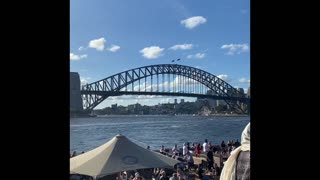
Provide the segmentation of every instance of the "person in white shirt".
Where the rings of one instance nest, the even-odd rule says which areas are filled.
[[[184,143],[183,146],[183,156],[185,156],[187,154],[188,150],[187,145],[186,147],[186,143]]]
[[[177,144],[175,144],[175,145],[172,149],[172,153],[174,157],[177,155],[179,155],[179,151],[177,147]]]
[[[209,150],[208,140],[206,138],[205,141],[203,144],[203,152],[208,152]]]
[[[194,161],[192,156],[190,152],[188,150],[185,157],[186,162],[187,160],[188,168],[189,170],[194,167]]]

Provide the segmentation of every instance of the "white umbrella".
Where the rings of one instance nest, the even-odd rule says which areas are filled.
[[[89,175],[93,177],[97,178],[112,174],[123,171],[139,169],[154,168],[158,167],[165,168],[172,168],[175,164],[179,163],[179,161],[161,154],[146,149],[134,143],[124,136],[122,135],[117,135],[108,142],[94,149],[83,154],[77,156],[70,159],[70,174],[80,174]]]

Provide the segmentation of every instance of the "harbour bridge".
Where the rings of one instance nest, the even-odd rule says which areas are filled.
[[[249,113],[249,109],[245,110],[243,105],[247,105],[249,108],[250,99],[242,92],[233,87],[223,80],[212,74],[200,69],[188,66],[176,64],[160,64],[156,65],[151,65],[132,69],[121,72],[92,83],[81,86],[81,93],[84,111],[91,111],[104,100],[111,96],[132,95],[151,95],[174,96],[179,96],[203,98],[211,98],[217,100],[223,100],[233,109],[237,112],[244,113]]]

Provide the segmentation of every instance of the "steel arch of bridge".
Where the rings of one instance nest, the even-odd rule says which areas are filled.
[[[249,103],[249,98],[246,97],[245,94],[239,91],[226,82],[214,75],[203,70],[188,66],[175,64],[160,64],[158,65],[153,65],[136,68],[121,72],[117,74],[113,75],[101,80],[82,86],[81,93],[83,101],[83,105],[84,109],[90,111],[104,100],[110,96],[128,95],[132,94],[143,95],[164,95],[196,97],[205,97],[219,99],[224,100],[228,105],[240,110],[244,112],[239,103],[239,102],[247,104]],[[161,74],[169,74],[181,76],[192,79],[205,86],[214,92],[214,95],[201,94],[172,92],[151,92],[147,92],[146,89],[143,91],[127,91],[127,86],[132,84],[132,89],[135,82],[139,81],[139,88],[140,86],[140,80],[145,79],[150,76],[153,77]],[[125,87],[125,91],[123,91]],[[169,80],[170,82],[170,75]]]

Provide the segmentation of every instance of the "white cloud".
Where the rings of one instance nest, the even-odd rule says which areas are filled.
[[[81,86],[87,84],[89,82],[87,80],[83,79],[81,79],[80,82],[81,82]]]
[[[79,60],[85,58],[87,58],[87,54],[79,55],[71,53],[70,54],[70,60],[78,61]]]
[[[223,74],[219,75],[217,77],[227,82],[230,82],[232,80],[227,76],[229,75]]]
[[[89,82],[87,81],[91,79],[90,77],[80,77],[80,80],[81,86],[84,85],[85,85]]]
[[[100,39],[95,39],[90,41],[89,43],[89,47],[92,48],[94,48],[99,51],[103,51],[104,49],[104,43],[107,41],[103,38],[98,38]]]
[[[151,47],[146,47],[143,49],[139,51],[139,52],[143,54],[143,58],[144,57],[148,59],[155,59],[163,55],[162,53],[164,50],[164,48],[161,48],[157,46],[149,46]]]
[[[193,48],[193,44],[178,44],[180,45],[175,45],[169,48],[169,49],[176,50],[185,50],[192,49]]]
[[[197,59],[201,59],[205,57],[207,55],[204,53],[198,53],[194,55],[188,55],[187,58],[190,59],[194,58]]]
[[[235,53],[239,54],[243,52],[247,52],[249,51],[249,47],[248,44],[228,44],[230,45],[224,44],[226,45],[222,45],[221,48],[222,49],[226,49],[228,50],[227,55],[234,55]]]
[[[120,46],[116,45],[111,45],[111,46],[108,50],[112,52],[115,52],[119,50],[120,48]]]
[[[78,49],[79,51],[83,51],[87,49],[86,48],[82,46],[81,45]]]
[[[143,83],[140,84],[140,91],[146,91],[144,90],[149,91],[151,91],[151,86],[152,85],[148,84],[148,82],[146,86],[144,81]],[[162,82],[161,85],[160,83],[158,87],[156,84],[153,84],[152,87],[153,91],[154,91],[159,87],[160,90],[163,86]],[[134,87],[134,91],[139,91],[139,85],[135,85]],[[166,81],[165,83],[167,83]]]
[[[191,17],[187,19],[181,21],[180,23],[184,25],[186,28],[191,29],[192,29],[200,25],[201,24],[203,24],[207,22],[207,21],[204,17],[200,16],[193,16],[195,17]]]
[[[240,78],[239,81],[241,83],[250,83],[250,80],[249,80],[245,78]]]
[[[183,85],[184,84],[185,86],[189,85],[191,86],[196,85],[200,85],[201,83],[193,79],[189,78],[183,79],[185,80],[181,79],[180,78],[180,82],[178,77],[176,77],[170,84],[170,86],[173,86],[173,84],[179,85]]]

